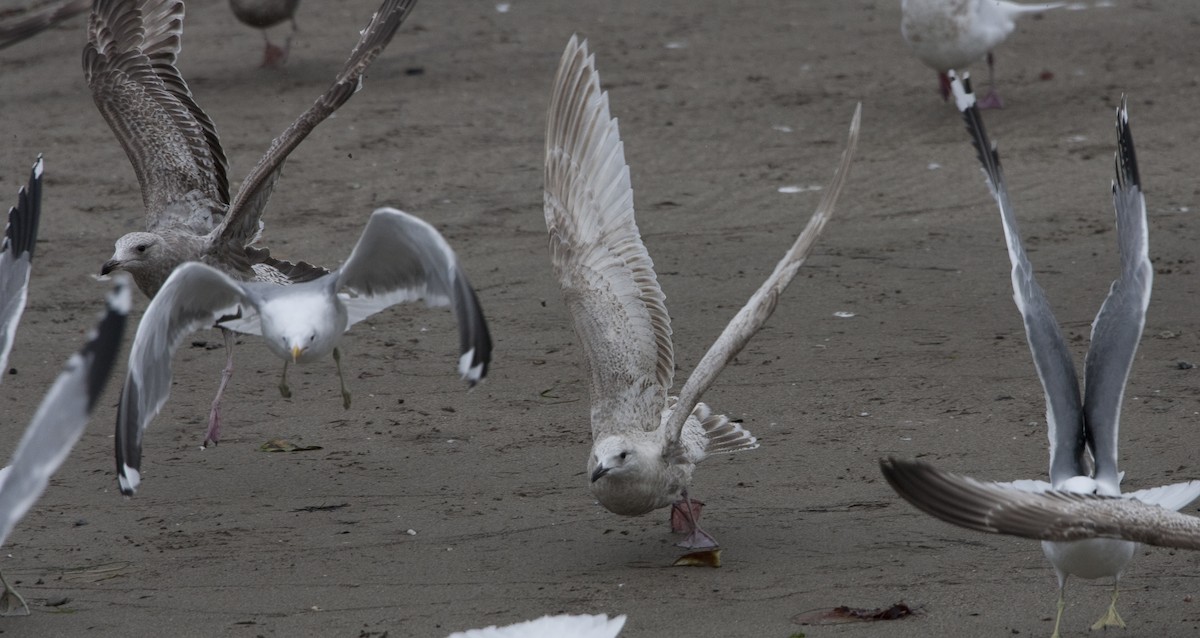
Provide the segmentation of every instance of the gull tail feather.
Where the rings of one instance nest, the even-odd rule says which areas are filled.
[[[1200,496],[1200,481],[1193,480],[1187,482],[1140,490],[1124,494],[1122,496],[1138,500],[1144,503],[1156,505],[1176,512],[1186,506]]]

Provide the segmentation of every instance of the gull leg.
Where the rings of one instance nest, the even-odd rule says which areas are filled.
[[[3,585],[3,592],[0,596],[0,616],[26,616],[30,615],[30,611],[23,597],[11,586],[0,571],[0,585]]]
[[[1119,592],[1117,580],[1115,578],[1110,607],[1105,615],[1090,627],[1094,630],[1110,627],[1117,627],[1124,628],[1127,626],[1116,611],[1116,603],[1118,599]]]
[[[977,101],[977,106],[981,109],[998,109],[1003,108],[1003,102],[995,89],[994,72],[994,60],[993,55],[990,51],[987,55],[987,60],[989,72],[989,89],[987,94]]]
[[[288,361],[285,360],[280,382],[278,387],[283,398],[291,398],[292,394],[288,385],[286,377],[288,366]]]
[[[1063,575],[1059,575],[1059,593],[1057,603],[1057,611],[1053,633],[1051,638],[1060,638],[1059,628],[1064,608],[1065,608],[1064,595],[1066,581],[1066,577]]]
[[[340,353],[339,349],[335,347],[332,354],[337,370],[343,402],[344,409],[349,409],[351,405],[351,395],[346,387],[340,363]]]
[[[692,521],[699,522],[704,504],[700,500],[690,499],[686,501],[682,498],[672,503],[671,507],[670,520],[671,529],[672,533],[679,533],[690,534],[695,530]]]
[[[202,448],[207,447],[210,443],[214,445],[218,442],[220,434],[220,424],[221,416],[220,405],[225,390],[233,372],[233,358],[232,351],[234,343],[233,331],[223,328],[221,330],[227,355],[226,365],[222,372],[222,376],[217,392],[210,409],[208,430]]]
[[[696,515],[698,509],[694,510],[694,502],[687,496],[687,490],[682,490],[681,499],[684,503],[682,507],[687,523],[691,530],[687,538],[675,545],[688,549],[712,549],[719,546],[716,540],[710,535],[700,528]]]
[[[265,43],[263,59],[260,65],[261,68],[276,68],[282,65],[286,61],[287,55],[287,50],[271,43],[269,38],[265,29],[262,31]],[[290,38],[287,43],[290,44]]]
[[[938,76],[939,80],[939,90],[944,102],[948,100],[951,93],[951,82],[947,73],[943,72],[939,72]]]

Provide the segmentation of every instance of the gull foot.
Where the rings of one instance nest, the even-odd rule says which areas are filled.
[[[0,581],[3,585],[4,590],[0,597],[0,616],[26,616],[30,615],[30,611],[24,599],[12,586],[8,584],[7,580],[0,573]]]
[[[1117,612],[1114,606],[1110,606],[1108,612],[1091,626],[1091,630],[1105,629],[1109,627],[1113,627],[1126,628],[1126,625]]]
[[[281,66],[285,63],[288,56],[288,51],[283,48],[273,44],[267,43],[264,49],[264,53],[262,62],[260,68],[277,68]]]
[[[342,392],[343,401],[343,405],[344,409],[349,410],[351,406],[351,396],[349,392]]]
[[[676,546],[687,549],[701,550],[702,549],[714,549],[720,546],[718,542],[710,535],[697,526],[684,540],[676,544]]]
[[[695,529],[692,520],[698,524],[704,503],[694,499],[685,500],[681,499],[676,501],[672,504],[670,516],[671,531],[674,533],[692,533]],[[686,513],[689,501],[691,506],[691,517]]]
[[[292,394],[289,387],[286,383],[282,383],[278,386],[281,396],[286,399],[291,398]]]
[[[993,91],[989,91],[988,93],[977,101],[977,107],[982,110],[991,109],[1001,109],[1004,107],[1003,102],[999,95]]]

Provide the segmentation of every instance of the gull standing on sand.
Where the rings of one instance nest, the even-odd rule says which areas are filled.
[[[895,491],[922,511],[950,523],[973,530],[1011,535],[1046,541],[1066,542],[1097,538],[1120,539],[1171,548],[1200,550],[1200,517],[1180,514],[1176,510],[1188,504],[1168,499],[1147,499],[1158,503],[1145,502],[1135,493],[1116,496],[1053,490],[1033,492],[1016,488],[1008,483],[986,482],[940,470],[927,463],[890,458],[880,460],[882,472]],[[1173,490],[1176,485],[1151,490]],[[1188,497],[1187,493],[1180,493],[1180,499]]]
[[[5,541],[16,524],[44,491],[52,474],[58,469],[82,434],[90,415],[106,384],[119,351],[127,315],[131,305],[132,285],[127,275],[119,276],[107,298],[107,309],[96,329],[82,349],[71,357],[44,398],[16,448],[9,465],[0,470],[0,546]],[[29,615],[25,601],[0,574],[0,584],[5,588],[0,600],[0,615]]]
[[[292,39],[298,30],[295,15],[300,0],[229,0],[230,8],[237,19],[243,23],[260,30],[264,38],[265,46],[261,67],[274,67],[286,63],[290,50]],[[267,29],[285,21],[290,21],[292,28],[282,48],[271,43],[267,33]]]
[[[1064,6],[1061,2],[1025,5],[1001,0],[902,0],[901,34],[920,61],[938,72],[941,95],[946,101],[950,94],[949,70],[962,70],[986,56],[989,73],[989,93],[979,101],[979,108],[1002,108],[1004,104],[995,90],[993,48],[1003,42],[1013,31],[1016,18],[1028,13],[1042,12]]]
[[[711,454],[757,448],[756,437],[699,401],[703,393],[772,313],[782,292],[799,269],[832,212],[844,182],[858,137],[861,106],[854,113],[848,144],[834,178],[807,227],[769,277],[721,333],[676,397],[669,396],[674,370],[670,322],[661,288],[635,222],[631,184],[616,119],[610,117],[607,93],[602,92],[593,57],[583,42],[573,35],[561,59],[550,102],[547,129],[544,206],[551,260],[579,339],[590,378],[591,424],[594,443],[588,462],[591,490],[602,505],[616,514],[634,516],[673,504],[672,529],[689,535],[679,546],[691,548],[715,548],[718,543],[698,526],[699,503],[689,500],[687,489],[696,464]]]
[[[361,88],[363,73],[389,42],[417,0],[385,0],[369,22],[341,72],[326,92],[272,143],[231,200],[225,158],[213,121],[197,104],[175,65],[181,44],[184,7],[180,0],[95,0],[82,63],[96,105],[125,150],[139,180],[145,211],[146,231],[129,233],[117,240],[114,256],[102,266],[102,275],[115,270],[127,270],[143,293],[153,298],[175,268],[186,261],[202,261],[237,279],[287,284],[309,281],[327,272],[304,262],[291,263],[272,258],[266,249],[252,246],[262,231],[262,214],[286,159],[308,134]],[[232,336],[223,329],[227,361],[211,410],[205,442],[216,442],[220,436],[220,399],[232,373]]]
[[[623,615],[610,619],[605,615],[565,615],[545,616],[535,620],[518,623],[502,627],[495,626],[453,633],[447,638],[617,638],[627,618]]]
[[[26,304],[32,259],[35,248],[41,209],[42,179],[44,163],[40,154],[32,168],[28,185],[19,189],[17,206],[10,208],[3,243],[0,247],[0,383],[8,370],[7,361],[13,345],[16,331]]]
[[[1118,433],[1122,397],[1145,322],[1153,275],[1150,259],[1144,198],[1124,98],[1117,112],[1116,178],[1112,187],[1121,270],[1092,325],[1091,343],[1085,359],[1085,390],[1082,401],[1073,359],[1022,245],[1015,217],[1010,204],[997,150],[988,139],[966,75],[961,82],[952,74],[952,89],[984,171],[990,191],[999,206],[1012,270],[1011,276],[1015,302],[1023,318],[1028,343],[1045,394],[1050,452],[1050,482],[1022,480],[1005,484],[1010,488],[1039,492],[1051,490],[1119,497],[1121,474],[1118,470]],[[1072,541],[1043,540],[1043,551],[1056,570],[1059,586],[1054,636],[1059,636],[1067,578],[1072,575],[1088,579],[1112,577],[1114,585],[1109,611],[1091,627],[1126,626],[1116,611],[1119,579],[1135,552],[1137,543],[1107,538]],[[1200,480],[1124,494],[1125,497],[1178,510],[1200,495]]]
[[[429,306],[451,305],[458,323],[460,339],[459,373],[473,386],[486,375],[492,347],[488,329],[477,299],[453,251],[438,230],[416,217],[388,207],[374,211],[351,255],[340,268],[311,281],[282,286],[267,282],[241,282],[203,263],[189,262],[175,270],[146,310],[134,340],[117,419],[116,460],[121,492],[132,495],[140,481],[141,442],[145,429],[167,401],[171,383],[171,359],[184,337],[240,310],[240,318],[221,323],[239,332],[261,334],[269,350],[285,362],[279,388],[284,398],[292,396],[286,381],[288,363],[308,363],[332,355],[337,368],[344,408],[350,408],[350,397],[342,374],[338,344],[348,327],[398,302],[424,299]]]

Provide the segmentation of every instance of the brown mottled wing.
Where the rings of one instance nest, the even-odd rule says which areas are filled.
[[[87,11],[91,5],[91,0],[67,0],[66,2],[46,3],[39,7],[8,11],[0,11],[0,50],[32,37],[80,13]]]
[[[97,0],[92,11],[83,58],[83,69],[96,106],[124,148],[141,185],[148,231],[186,221],[159,217],[166,208],[193,190],[223,205],[229,201],[225,159],[212,122],[193,99],[187,85],[174,65],[180,46],[184,13],[181,0]]]
[[[635,222],[631,184],[616,121],[610,114],[607,94],[602,92],[593,57],[588,55],[587,44],[572,36],[561,59],[549,105],[546,147],[544,209],[552,263],[571,314],[591,378],[593,437],[621,430],[652,430],[657,427],[673,377],[673,355],[670,323],[663,294]]]
[[[1200,550],[1200,518],[1180,514],[1166,507],[1138,500],[1139,493],[1119,497],[1051,491],[1045,492],[1030,492],[1000,484],[985,482],[939,470],[926,463],[892,458],[880,460],[882,473],[898,494],[924,512],[949,523],[974,530],[1051,541],[1071,541],[1098,537],[1120,539],[1167,547]],[[1197,481],[1167,488],[1177,492],[1190,492],[1175,502],[1195,496]]]
[[[230,243],[241,245],[250,244],[259,233],[261,215],[287,157],[316,127],[350,99],[362,86],[362,75],[386,47],[404,20],[416,4],[416,0],[385,0],[364,30],[344,67],[328,90],[287,129],[272,142],[268,150],[247,177],[233,201],[220,232],[219,246]]]
[[[663,423],[669,442],[678,442],[688,416],[721,371],[742,349],[773,313],[779,298],[804,262],[833,212],[838,198],[845,184],[856,147],[860,130],[861,104],[856,107],[849,130],[847,147],[836,170],[831,183],[807,225],[775,268],[773,272],[729,323],[693,371],[679,392],[677,405]]]

